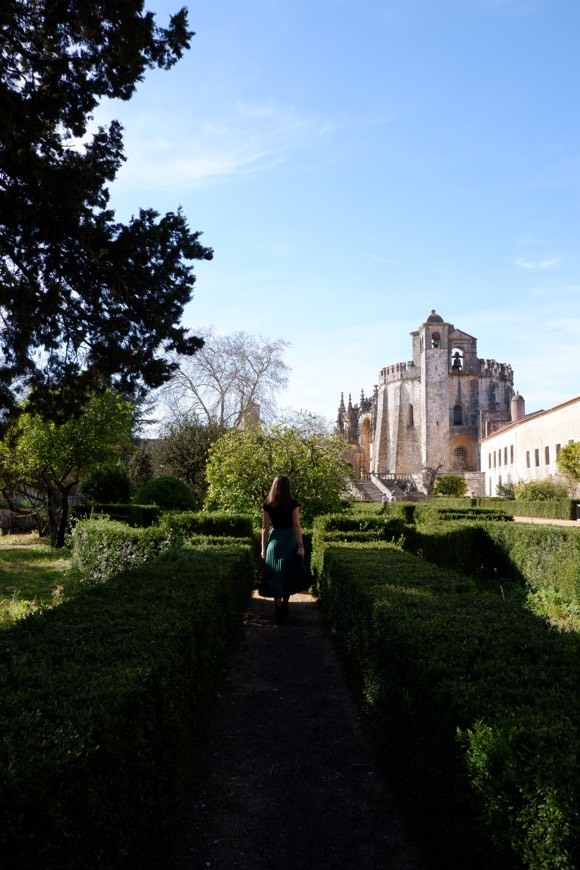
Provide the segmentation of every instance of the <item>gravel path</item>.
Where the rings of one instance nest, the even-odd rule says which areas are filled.
[[[310,868],[365,868],[397,870],[426,870],[427,865],[400,796],[381,764],[372,735],[352,695],[319,606],[310,595],[298,595],[291,599],[289,623],[279,628],[272,623],[273,602],[253,597],[246,621],[244,639],[232,658],[210,731],[199,752],[200,761],[195,765],[189,804],[160,851],[159,870],[196,870],[200,868],[251,870]]]

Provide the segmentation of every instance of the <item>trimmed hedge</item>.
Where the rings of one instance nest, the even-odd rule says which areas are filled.
[[[325,536],[329,532],[361,532],[379,536],[384,540],[393,537],[399,537],[404,530],[405,524],[401,518],[381,513],[368,515],[348,512],[342,513],[328,514],[316,517],[313,524],[313,537]]]
[[[162,516],[159,526],[144,528],[132,528],[104,517],[79,521],[71,534],[72,546],[71,573],[83,583],[101,583],[125,568],[131,568],[158,556],[172,548],[181,548],[184,539],[194,538],[200,544],[200,535],[207,544],[211,539],[236,538],[252,539],[252,520],[245,516],[216,513],[188,512]]]
[[[468,520],[469,521],[495,521],[502,522],[513,521],[513,515],[502,510],[477,507],[467,507],[459,508],[445,505],[423,504],[419,504],[415,514],[416,523],[431,523]]]
[[[71,508],[71,518],[79,519],[87,519],[97,515],[105,515],[113,520],[126,523],[131,526],[138,527],[148,527],[156,524],[161,514],[161,509],[156,505],[122,504],[112,504],[96,503],[88,505],[76,505]]]
[[[534,592],[554,590],[568,602],[580,608],[580,529],[559,526],[516,524],[508,526],[494,524],[485,525],[485,534],[490,544],[488,559],[496,559],[497,574],[515,579],[523,579],[527,588]]]
[[[239,634],[251,586],[252,562],[249,544],[221,547],[218,560],[213,549],[175,552],[84,591],[58,607],[30,617],[0,635],[0,679],[3,737],[0,747],[0,852],[5,866],[33,868],[57,867],[66,870],[147,866],[153,841],[162,819],[170,817],[188,784],[189,767],[183,760],[194,757],[197,738],[204,723],[231,643]]]
[[[132,528],[123,523],[103,517],[79,521],[71,533],[72,551],[70,574],[84,584],[93,584],[103,582],[121,571],[135,567],[154,558],[171,548],[172,542],[167,530],[158,527],[142,528]]]
[[[380,512],[383,506],[381,502],[376,502],[352,499],[348,501],[346,505],[347,508],[350,513],[355,513],[359,514],[372,515]]]
[[[473,575],[488,577],[496,580],[509,579],[535,594],[551,597],[555,593],[565,606],[580,607],[580,528],[548,525],[502,522],[511,519],[500,512],[477,508],[471,509],[463,519],[458,519],[454,507],[448,512],[430,505],[398,503],[387,505],[386,517],[408,521],[401,532],[404,549],[438,565]],[[332,515],[327,522],[321,517],[320,530],[334,529],[336,524]],[[343,524],[344,528],[358,528],[359,519],[351,518]],[[377,533],[373,539],[381,539]]]
[[[253,533],[252,517],[245,514],[233,514],[219,511],[211,512],[201,511],[197,512],[189,511],[189,512],[165,514],[160,521],[160,527],[174,535],[185,537],[192,535],[221,535],[239,538],[251,538]]]
[[[345,653],[390,758],[399,758],[417,813],[435,847],[431,866],[571,868],[578,867],[578,752],[580,644],[576,634],[558,632],[499,594],[477,594],[472,581],[384,544],[325,545],[317,554],[321,600],[328,612],[338,644]],[[508,529],[504,524],[493,524],[493,529]]]
[[[553,590],[566,602],[575,607],[580,606],[580,529],[557,526],[494,522],[474,523],[443,523],[439,526],[409,527],[404,531],[404,549],[440,566],[499,581],[503,579],[514,581],[523,588],[534,593],[549,593]]]
[[[580,499],[553,499],[538,501],[513,500],[490,497],[460,498],[445,500],[450,507],[462,508],[468,506],[501,510],[513,516],[520,516],[559,519],[570,520],[576,520],[576,505],[580,503]],[[428,503],[432,504],[434,500],[430,499]]]
[[[401,517],[409,524],[431,524],[443,521],[472,520],[491,521],[513,521],[513,516],[510,512],[500,508],[495,509],[459,504],[460,499],[442,499],[425,503],[392,503],[385,505],[384,511],[388,516]]]

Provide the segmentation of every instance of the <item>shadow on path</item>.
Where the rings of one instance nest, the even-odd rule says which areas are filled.
[[[391,870],[426,870],[427,866],[397,794],[386,780],[371,734],[353,698],[319,606],[310,595],[298,595],[291,598],[289,624],[279,628],[272,623],[273,602],[254,597],[246,617],[244,638],[232,657],[208,735],[199,749],[199,762],[195,764],[189,805],[161,850],[156,867],[165,870],[197,870],[201,868],[255,870],[307,868],[387,868]]]

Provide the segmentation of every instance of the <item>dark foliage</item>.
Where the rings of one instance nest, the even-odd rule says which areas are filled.
[[[101,465],[94,469],[91,474],[84,478],[82,484],[82,495],[92,501],[97,502],[128,503],[130,496],[130,479],[126,468],[121,462],[111,464]]]
[[[122,129],[117,121],[87,137],[91,114],[102,98],[129,99],[148,67],[170,68],[189,46],[191,37],[185,8],[172,17],[167,28],[158,27],[153,14],[143,10],[143,0],[41,0],[37,3],[16,0],[0,4],[0,303],[3,319],[0,350],[0,412],[11,413],[20,391],[32,387],[32,406],[54,416],[75,414],[87,391],[112,382],[132,396],[163,383],[174,369],[158,353],[166,349],[190,355],[203,344],[179,325],[184,306],[191,300],[194,278],[190,261],[211,258],[211,250],[202,246],[180,211],[161,216],[151,209],[143,209],[126,224],[118,223],[108,206],[110,185],[123,161]]]
[[[154,504],[168,510],[191,510],[197,507],[194,495],[189,487],[182,480],[169,476],[155,477],[140,486],[132,499],[137,504]]]
[[[224,432],[223,427],[216,423],[203,423],[194,418],[184,417],[170,424],[157,445],[157,463],[163,466],[170,474],[180,478],[191,488],[198,503],[202,503],[207,490],[207,484],[205,478],[205,467],[208,460],[210,447]]]

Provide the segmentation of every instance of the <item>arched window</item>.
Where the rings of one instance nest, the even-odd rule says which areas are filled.
[[[440,333],[438,332],[434,332],[432,333],[431,344],[433,349],[436,349],[440,347]]]
[[[413,427],[414,425],[414,419],[413,404],[409,403],[407,407],[407,426],[409,427]]]
[[[455,467],[460,468],[465,468],[467,465],[467,452],[465,447],[460,446],[454,449],[454,453],[455,463]]]
[[[459,426],[463,425],[463,418],[462,407],[459,403],[453,407],[453,426]]]

